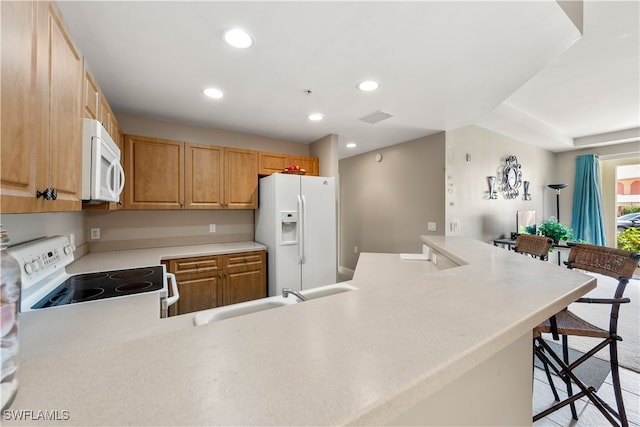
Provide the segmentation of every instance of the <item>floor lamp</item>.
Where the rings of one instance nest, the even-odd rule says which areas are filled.
[[[559,224],[560,220],[560,212],[559,201],[560,193],[561,189],[562,189],[568,186],[568,184],[551,184],[547,187],[554,189],[556,192],[556,212],[557,214],[556,219]],[[561,264],[561,256],[560,251],[557,251],[558,263],[559,267]]]
[[[560,190],[568,186],[568,184],[551,184],[547,187],[554,189],[556,192],[556,213],[557,211],[556,219],[559,223],[560,221],[560,211],[559,202]]]

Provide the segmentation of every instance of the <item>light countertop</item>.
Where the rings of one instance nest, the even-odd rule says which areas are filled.
[[[244,252],[266,250],[266,246],[252,241],[237,242],[193,245],[153,248],[111,251],[91,252],[78,259],[65,269],[71,274],[118,269],[123,269],[154,265],[158,265],[163,260]]]
[[[21,357],[19,393],[11,409],[67,410],[71,418],[64,425],[304,425],[385,424],[403,412],[416,399],[428,396],[475,367],[556,312],[595,287],[595,278],[476,241],[460,238],[423,236],[423,241],[464,265],[441,271],[424,261],[401,261],[398,254],[361,253],[352,283],[357,290],[193,327],[187,314],[179,319],[156,319],[149,325],[127,324],[124,307],[108,306],[94,312],[72,307],[57,314],[55,320],[44,312],[20,318]],[[110,333],[92,335],[90,330],[81,331],[82,339],[73,339],[74,329],[92,318],[99,318]],[[54,324],[69,327],[50,334]],[[4,425],[23,424],[12,420],[3,420]],[[61,344],[52,344],[55,337]]]

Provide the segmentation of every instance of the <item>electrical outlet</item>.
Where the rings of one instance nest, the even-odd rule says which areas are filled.
[[[450,231],[454,232],[457,231],[458,231],[458,223],[455,221],[454,221],[450,223]]]
[[[427,231],[436,231],[436,223],[434,222],[428,222],[427,227]]]
[[[356,253],[357,255],[358,251],[358,247],[356,246],[354,246],[354,253]]]
[[[91,240],[99,240],[100,238],[100,228],[92,228],[90,231],[90,236]]]
[[[209,224],[209,232],[211,233],[215,233],[216,231],[216,224]]]

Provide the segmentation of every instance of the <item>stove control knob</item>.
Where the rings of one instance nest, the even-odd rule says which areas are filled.
[[[73,250],[72,246],[70,245],[66,245],[63,250],[65,255],[69,255],[72,254]]]
[[[34,271],[39,271],[43,266],[42,262],[38,259],[32,261],[32,265],[34,266]]]
[[[31,275],[34,271],[34,265],[30,262],[26,262],[23,267],[25,272],[27,275]]]

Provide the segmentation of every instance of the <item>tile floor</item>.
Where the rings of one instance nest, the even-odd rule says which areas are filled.
[[[609,423],[594,405],[587,398],[583,398],[576,403],[579,421],[573,420],[571,416],[570,407],[567,406],[534,423],[536,427],[576,426],[581,427],[607,426]],[[630,426],[640,426],[640,373],[622,368],[620,372],[623,397],[628,420]],[[534,377],[533,409],[535,414],[547,408],[553,403],[554,399],[543,369],[534,368]],[[615,409],[615,401],[611,379],[611,374],[598,391],[599,396]],[[562,400],[564,384],[559,380],[554,382]]]

